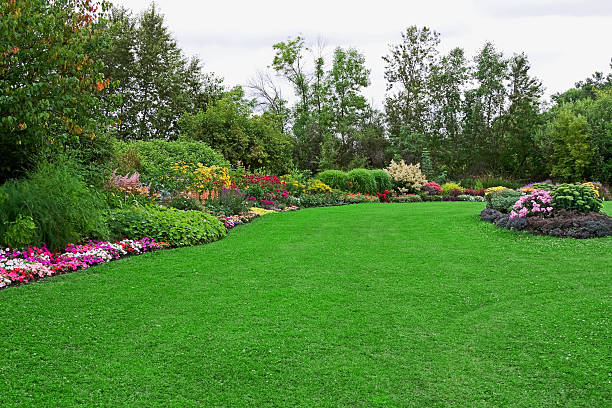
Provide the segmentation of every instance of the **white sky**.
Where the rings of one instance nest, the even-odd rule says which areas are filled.
[[[206,71],[211,71],[224,78],[226,86],[243,85],[260,70],[270,65],[274,55],[272,44],[300,34],[311,44],[322,38],[331,52],[336,46],[353,46],[365,55],[367,65],[371,72],[371,86],[364,92],[379,108],[384,100],[385,88],[383,55],[387,54],[389,44],[399,42],[401,33],[410,25],[427,26],[441,33],[441,52],[457,46],[464,48],[470,59],[486,41],[491,41],[507,56],[521,52],[528,54],[533,73],[544,83],[547,95],[564,90],[596,71],[608,72],[612,49],[612,0],[392,0],[329,0],[285,1],[273,0],[248,1],[242,0],[217,1],[177,0],[156,0],[157,5],[179,45],[187,55],[199,55]],[[114,0],[113,4],[122,5],[137,14],[149,6],[151,0]],[[291,90],[286,89],[284,97],[290,97]]]

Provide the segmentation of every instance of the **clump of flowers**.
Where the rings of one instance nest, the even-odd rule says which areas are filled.
[[[584,182],[586,183],[581,183],[585,186],[591,187],[594,191],[596,196],[599,198],[600,196],[599,188],[595,183],[591,182]]]
[[[389,193],[389,190],[384,190],[384,192],[382,193],[377,192],[376,195],[382,203],[386,203],[390,202],[388,197]]]
[[[320,180],[315,178],[309,180],[307,186],[305,190],[306,192],[311,194],[330,193],[333,191],[331,187],[324,183]]]
[[[129,173],[124,176],[116,174],[118,169],[115,169],[111,174],[109,180],[105,183],[106,188],[110,189],[114,189],[128,194],[134,194],[149,195],[150,184],[146,186],[141,183],[140,179],[140,175],[137,171],[130,175]]]
[[[510,215],[510,219],[520,218],[524,218],[532,216],[542,216],[547,217],[551,216],[553,212],[552,201],[552,197],[550,192],[545,190],[536,190],[530,194],[521,196],[514,205]]]
[[[420,163],[414,164],[406,164],[404,160],[397,164],[393,159],[389,166],[383,170],[389,174],[398,186],[398,190],[403,193],[419,191],[427,182],[426,177],[421,173]]]
[[[194,164],[181,161],[174,164],[171,169],[172,173],[169,177],[175,178],[175,182],[184,185],[187,191],[196,194],[186,194],[190,196],[195,195],[198,199],[207,198],[211,198],[215,196],[216,192],[224,188],[228,188],[232,185],[230,177],[230,172],[228,168],[217,166],[205,166],[201,163]]]
[[[434,182],[427,182],[421,189],[429,195],[431,196],[438,195],[442,194],[443,191],[441,187],[438,183]]]
[[[504,186],[497,186],[495,187],[491,187],[486,189],[485,192],[485,196],[487,196],[491,194],[496,192],[507,191],[514,191]]]
[[[84,244],[75,245],[69,244],[63,253],[52,253],[45,247],[31,247],[23,251],[12,250],[8,248],[0,251],[0,288],[15,284],[26,283],[36,279],[86,268],[120,258],[166,247],[166,243],[158,243],[148,237],[140,240],[131,240],[125,239],[115,243],[94,241]]]
[[[463,191],[464,196],[465,195],[474,196],[479,196],[484,197],[485,193],[485,189],[478,189],[468,188]]]

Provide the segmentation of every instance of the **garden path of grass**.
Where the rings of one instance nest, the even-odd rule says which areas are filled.
[[[612,402],[612,297],[612,238],[581,240],[536,237],[496,228],[477,219],[482,203],[413,203],[409,204],[366,204],[269,215],[234,230],[224,240],[204,246],[155,252],[0,292],[0,406],[157,406],[170,407],[247,406],[402,406],[529,407],[562,406],[607,407]]]

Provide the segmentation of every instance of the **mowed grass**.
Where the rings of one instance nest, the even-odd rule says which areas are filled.
[[[1,406],[217,407],[305,406],[524,407],[605,407],[612,402],[612,238],[581,240],[535,237],[494,227],[479,220],[480,203],[415,203],[411,204],[365,204],[268,215],[234,231],[224,240],[203,246],[157,252],[22,286],[0,291],[0,374],[2,381]]]

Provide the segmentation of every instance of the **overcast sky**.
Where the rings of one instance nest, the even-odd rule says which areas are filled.
[[[387,53],[389,44],[399,42],[401,32],[411,25],[427,26],[440,32],[442,53],[456,46],[464,47],[470,59],[486,41],[491,41],[507,56],[524,51],[531,61],[533,73],[543,81],[547,95],[564,90],[596,71],[608,72],[612,49],[612,0],[431,0],[421,1],[399,0],[350,1],[338,0],[279,1],[275,0],[239,1],[156,0],[158,7],[165,16],[166,23],[187,55],[199,55],[206,71],[211,71],[223,77],[227,86],[244,84],[260,70],[270,65],[273,57],[272,44],[300,34],[313,44],[322,39],[331,51],[337,46],[353,46],[365,55],[367,67],[371,69],[371,85],[364,93],[380,107],[384,99],[385,89],[383,56]],[[149,6],[151,0],[114,0],[113,4],[122,5],[138,13]]]

